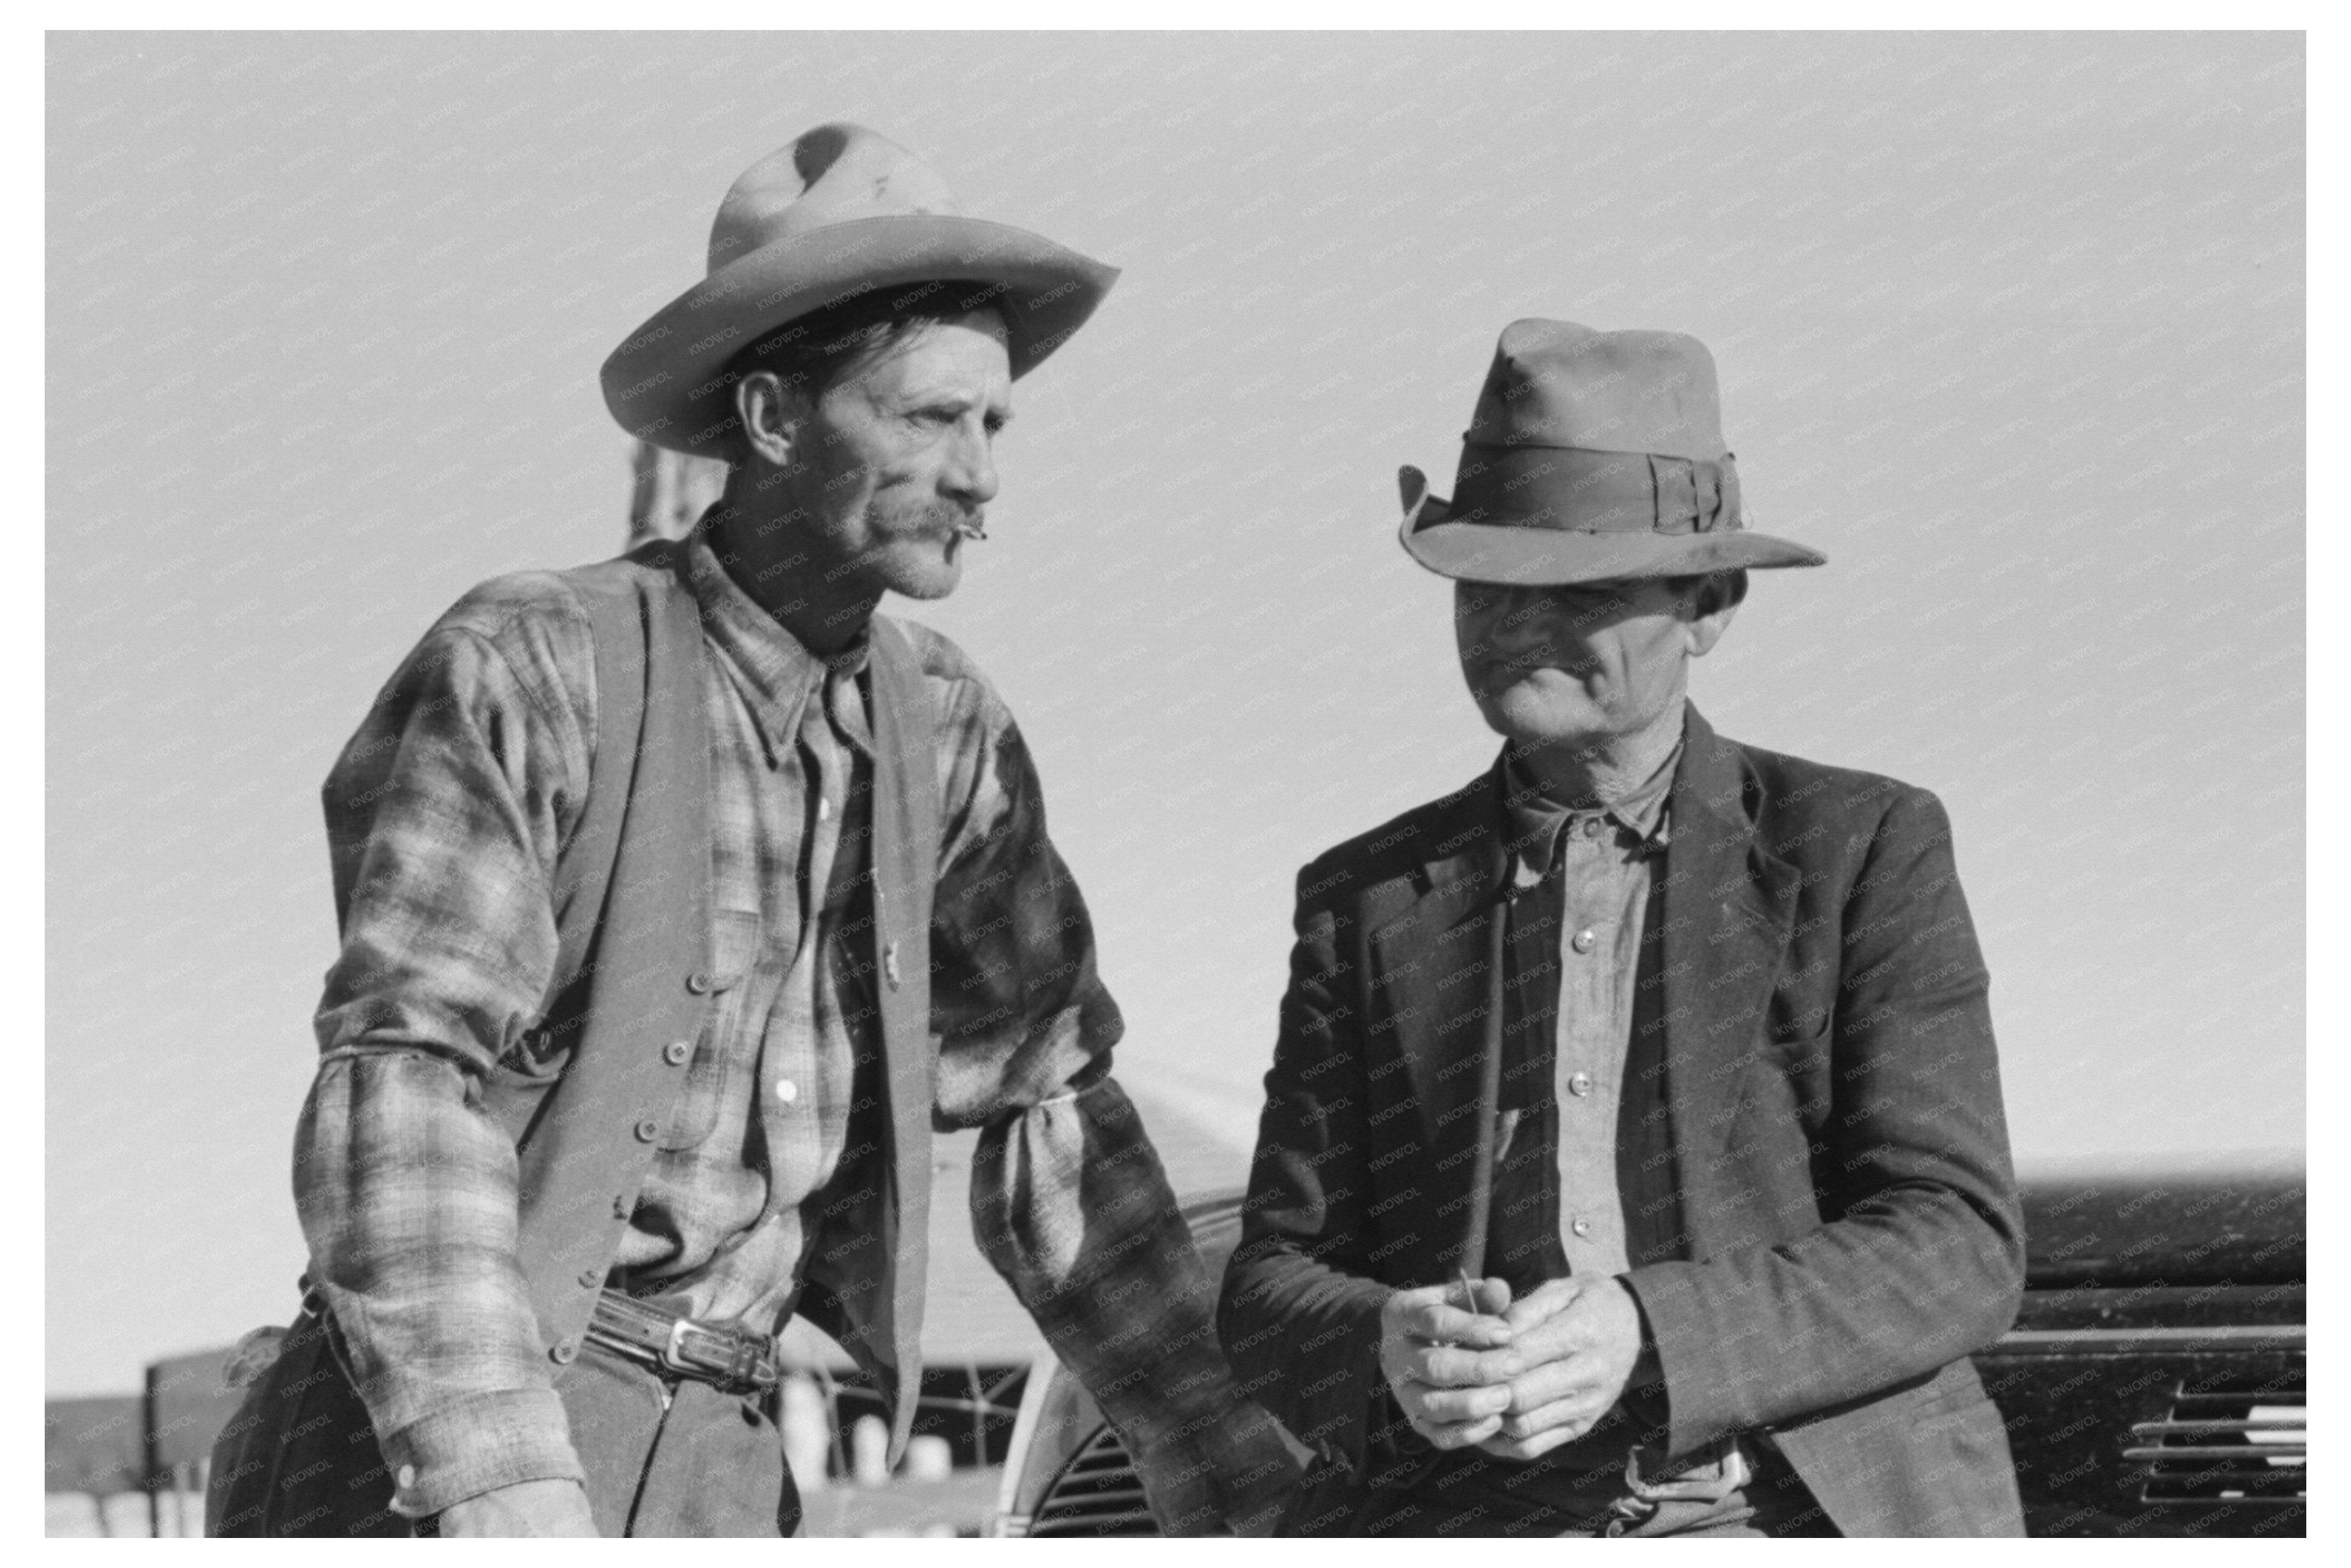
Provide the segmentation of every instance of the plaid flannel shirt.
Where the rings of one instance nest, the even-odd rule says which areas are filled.
[[[583,609],[556,575],[530,572],[481,585],[444,615],[400,668],[339,760],[323,791],[343,942],[316,1020],[323,1058],[298,1128],[295,1186],[316,1289],[335,1320],[406,1513],[423,1516],[503,1484],[580,1475],[517,1264],[515,1150],[478,1106],[474,1084],[504,1054],[528,1051],[557,953],[549,881],[584,799],[595,734],[592,634]],[[1122,1019],[1096,975],[1090,923],[1080,894],[1046,835],[1040,786],[1012,716],[978,671],[946,638],[909,624],[934,706],[942,837],[932,939],[937,1126],[983,1128],[970,1197],[979,1245],[1140,1456],[1171,1528],[1207,1530],[1262,1506],[1287,1487],[1291,1467],[1268,1417],[1237,1392],[1213,1333],[1211,1289],[1138,1117],[1107,1071]],[[697,535],[684,555],[704,615],[717,996],[616,1261],[614,1281],[689,1311],[778,1327],[810,1265],[815,1234],[879,1233],[878,1183],[857,1184],[849,1086],[879,1049],[859,967],[839,936],[855,925],[868,781],[859,657],[820,662],[743,593]],[[827,1248],[842,1268],[889,1269],[885,1247]]]

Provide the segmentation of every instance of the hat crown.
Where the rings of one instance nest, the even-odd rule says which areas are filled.
[[[1640,329],[1604,332],[1570,322],[1527,318],[1504,329],[1465,439],[1477,446],[1533,446],[1649,454],[1702,462],[1725,456],[1714,361],[1698,339],[1678,332]]]
[[[706,267],[710,274],[767,245],[841,223],[881,216],[957,215],[961,210],[941,176],[909,152],[867,128],[845,121],[818,126],[750,166],[736,181],[722,202],[711,232]]]

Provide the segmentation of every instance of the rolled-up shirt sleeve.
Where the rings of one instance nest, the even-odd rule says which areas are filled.
[[[503,1484],[581,1475],[517,1260],[517,1163],[512,1141],[480,1108],[480,1080],[502,1055],[527,1050],[557,956],[549,883],[587,779],[593,704],[591,633],[568,590],[537,574],[486,585],[459,603],[403,662],[337,762],[323,790],[342,941],[315,1021],[323,1059],[298,1127],[294,1182],[315,1293],[323,1300],[397,1486],[393,1506],[410,1516],[426,1516]]]
[[[995,694],[975,676],[956,685],[940,720],[958,732],[945,785],[945,839],[932,933],[934,1027],[940,1038],[937,1117],[941,1126],[983,1128],[973,1167],[971,1207],[976,1240],[1130,1448],[1160,1523],[1172,1534],[1262,1528],[1298,1470],[1270,1416],[1238,1390],[1215,1335],[1215,1292],[1139,1115],[1108,1071],[1123,1021],[1097,973],[1091,923],[1076,883],[1046,833],[1040,787],[1017,727]]]

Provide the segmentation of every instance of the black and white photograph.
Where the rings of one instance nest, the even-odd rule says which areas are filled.
[[[1198,31],[1042,31],[1019,13],[873,31],[49,31],[43,35],[40,931],[45,1534],[65,1537],[2304,1538],[2308,1010],[2327,979],[2310,925],[2307,507],[2310,35],[2259,8],[2171,30],[2094,30],[2067,13],[1925,19],[1975,29],[1534,30],[1535,14],[1305,18],[1277,7]]]

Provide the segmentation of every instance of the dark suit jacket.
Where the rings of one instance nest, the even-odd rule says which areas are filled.
[[[1965,1357],[2011,1324],[2021,1296],[2024,1241],[2004,1127],[1984,967],[1956,874],[1947,816],[1933,795],[1891,779],[1819,765],[1719,739],[1692,708],[1672,800],[1662,914],[1663,1057],[1687,1256],[1628,1272],[1662,1365],[1672,1451],[1685,1454],[1726,1433],[1769,1432],[1840,1530],[1853,1535],[2022,1533],[2002,1421]],[[1387,1395],[1377,1363],[1380,1306],[1391,1291],[1448,1279],[1463,1232],[1474,1147],[1490,901],[1504,863],[1493,773],[1329,852],[1300,873],[1295,944],[1240,1245],[1227,1276],[1219,1325],[1242,1381],[1300,1436],[1378,1465]]]

